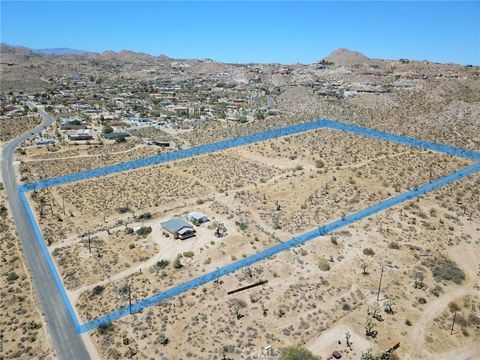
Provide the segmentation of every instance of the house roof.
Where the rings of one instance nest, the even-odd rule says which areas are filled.
[[[180,230],[184,228],[188,228],[193,229],[193,225],[189,223],[182,219],[174,218],[162,223],[161,222],[162,227],[167,231],[171,233],[175,233],[180,231]]]
[[[195,232],[196,231],[192,228],[189,228],[185,227],[181,229],[178,232],[179,235],[182,235],[186,233],[193,232],[191,231]]]
[[[204,214],[199,212],[194,211],[189,213],[188,212],[188,217],[191,218],[195,219],[197,220],[208,216]]]

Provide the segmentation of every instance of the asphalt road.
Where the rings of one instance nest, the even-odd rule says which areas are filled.
[[[13,157],[16,147],[34,134],[38,134],[45,127],[50,125],[55,121],[49,115],[38,109],[39,114],[43,117],[43,124],[32,131],[8,143],[4,147],[2,155],[2,177],[13,217],[21,242],[27,262],[31,272],[35,289],[48,324],[48,329],[53,341],[53,345],[59,359],[72,360],[82,360],[90,358],[81,336],[77,334],[71,322],[52,275],[44,258],[32,227],[22,206],[17,191],[17,183],[13,163]]]

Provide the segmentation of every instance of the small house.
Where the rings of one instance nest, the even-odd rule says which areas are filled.
[[[74,133],[68,135],[69,140],[75,141],[76,140],[92,140],[93,138],[93,136],[90,130],[91,129],[82,129],[84,130],[79,130]]]
[[[183,240],[195,236],[196,232],[193,225],[181,219],[174,218],[160,224],[163,228],[163,229],[172,235],[175,239],[179,239]]]
[[[52,139],[44,138],[39,138],[35,140],[35,144],[38,146],[50,145],[54,145],[56,144],[56,140]]]
[[[192,212],[188,213],[187,217],[189,221],[191,221],[195,223],[200,223],[198,224],[204,223],[209,221],[208,216],[202,213],[194,211],[195,212]]]

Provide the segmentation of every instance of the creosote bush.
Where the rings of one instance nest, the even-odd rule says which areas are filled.
[[[465,273],[458,266],[455,262],[443,255],[441,255],[434,258],[424,261],[423,264],[428,267],[429,267],[436,281],[441,282],[453,281],[456,284],[461,284],[465,279]]]
[[[321,260],[320,258],[318,265],[320,269],[320,270],[325,271],[329,271],[330,269],[330,265],[328,260],[324,258],[322,258]]]

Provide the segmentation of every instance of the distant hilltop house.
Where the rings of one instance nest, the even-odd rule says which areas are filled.
[[[56,144],[56,140],[52,139],[44,138],[39,138],[35,140],[35,144],[38,146],[52,145]]]
[[[192,212],[188,213],[187,218],[190,221],[201,224],[209,221],[208,216],[202,213],[194,211],[195,212]]]
[[[184,220],[176,218],[174,218],[160,224],[163,228],[163,229],[172,235],[175,239],[179,239],[183,240],[195,236],[196,232],[193,225]]]
[[[84,120],[72,119],[62,119],[59,124],[60,124],[60,129],[63,130],[77,130],[86,129],[87,125],[85,121]]]

